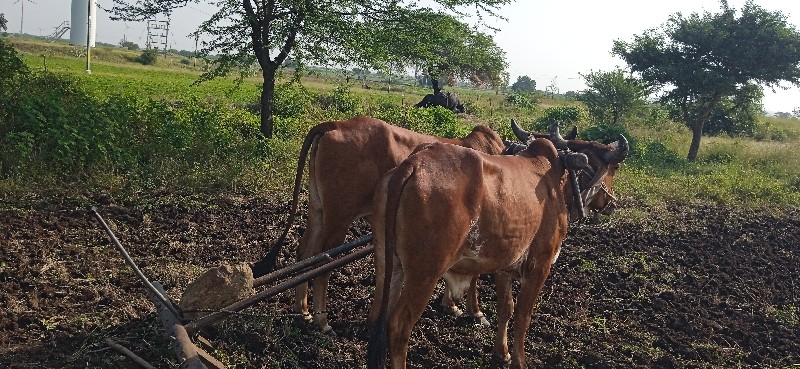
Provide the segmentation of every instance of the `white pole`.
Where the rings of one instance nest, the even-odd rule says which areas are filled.
[[[86,73],[91,74],[90,64],[91,36],[91,24],[92,18],[91,14],[92,6],[92,1],[90,0],[87,3],[87,27],[86,50]]]

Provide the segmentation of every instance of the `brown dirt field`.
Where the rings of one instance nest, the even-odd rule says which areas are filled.
[[[540,306],[534,314],[526,348],[529,365],[534,368],[787,368],[800,366],[800,209],[775,211],[698,206],[667,206],[647,209],[627,203],[614,217],[572,228],[544,290]],[[31,201],[1,206],[0,224],[0,368],[136,368],[135,364],[106,346],[104,338],[112,338],[160,368],[179,366],[143,288],[84,206],[93,203],[112,226],[123,245],[151,279],[162,282],[176,300],[183,288],[206,268],[228,263],[256,261],[277,234],[289,207],[266,199],[169,194],[129,203],[106,196],[89,200]],[[335,272],[331,280],[329,313],[337,337],[322,334],[291,313],[291,290],[203,333],[214,345],[214,354],[231,368],[353,368],[365,366],[364,322],[371,300],[373,278],[370,256]],[[442,314],[436,297],[415,327],[410,348],[409,368],[469,368],[504,367],[490,359],[494,328],[484,328],[467,318],[456,318]],[[494,325],[494,293],[489,275],[481,282],[481,304]],[[294,261],[294,250],[288,246],[280,259],[284,265]],[[369,232],[364,223],[352,227],[351,238]]]

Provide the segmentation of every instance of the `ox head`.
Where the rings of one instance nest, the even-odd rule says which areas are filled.
[[[526,131],[519,126],[513,118],[511,120],[511,127],[514,134],[522,143],[522,144],[504,140],[503,141],[505,148],[501,154],[508,155],[513,155],[525,149],[530,141],[540,138],[550,139],[550,135]],[[573,127],[573,129],[569,132],[565,138],[567,140],[571,140],[577,138],[577,127]]]
[[[616,198],[613,191],[613,179],[617,171],[629,152],[628,140],[622,134],[617,141],[607,145],[597,142],[578,140],[568,140],[562,137],[557,124],[553,124],[550,129],[550,139],[558,149],[584,154],[587,159],[587,165],[578,174],[577,183],[580,190],[581,202],[584,206],[583,213],[593,212],[606,215],[610,215],[614,212],[616,204]]]

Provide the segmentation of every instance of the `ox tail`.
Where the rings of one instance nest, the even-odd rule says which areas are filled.
[[[253,274],[255,278],[265,275],[274,269],[277,261],[277,257],[285,243],[287,237],[296,216],[298,206],[300,187],[307,157],[312,145],[317,138],[334,129],[334,125],[330,122],[326,122],[313,127],[308,133],[305,138],[298,156],[291,208],[290,212],[283,231],[281,235],[278,239],[270,248],[267,254],[259,261],[255,263],[252,267]]]
[[[385,367],[388,339],[388,308],[391,288],[401,288],[401,286],[391,286],[392,276],[394,272],[394,257],[396,253],[396,226],[400,200],[403,190],[414,171],[414,166],[401,164],[388,181],[388,195],[385,209],[384,268],[384,281],[379,315],[374,324],[367,348],[367,369],[377,369]]]

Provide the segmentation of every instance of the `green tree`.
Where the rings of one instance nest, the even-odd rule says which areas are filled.
[[[505,84],[507,77],[504,72],[507,65],[504,51],[496,45],[491,35],[479,31],[467,24],[462,22],[454,15],[428,9],[398,11],[396,21],[386,22],[368,30],[369,34],[363,38],[371,41],[359,46],[367,48],[365,53],[372,65],[385,65],[395,70],[402,70],[410,66],[423,73],[425,83],[429,80],[434,93],[440,93],[442,81],[454,86],[459,81],[467,81],[478,87],[499,87]]]
[[[640,74],[645,81],[662,88],[662,101],[673,105],[678,111],[682,120],[692,131],[692,139],[687,157],[691,161],[696,161],[704,126],[720,102],[726,97],[736,98],[747,91],[753,83],[775,88],[784,80],[800,86],[800,33],[791,25],[787,24],[786,16],[779,11],[769,12],[749,1],[743,7],[739,15],[723,1],[721,12],[713,14],[705,12],[702,16],[696,13],[686,17],[679,13],[673,14],[660,30],[650,30],[628,42],[618,40],[614,42],[613,53],[624,59],[633,71]]]
[[[244,78],[256,64],[260,69],[263,82],[260,100],[261,110],[261,131],[268,138],[273,136],[273,104],[277,71],[290,56],[299,63],[334,64],[351,67],[355,65],[376,70],[424,65],[429,66],[445,66],[450,75],[461,75],[468,69],[442,62],[449,59],[432,51],[450,48],[472,66],[476,65],[475,58],[470,52],[446,45],[447,38],[442,38],[429,31],[433,26],[452,25],[454,17],[419,6],[416,1],[350,0],[335,1],[323,0],[220,0],[218,11],[198,27],[195,36],[205,35],[199,54],[215,66],[200,78],[206,80],[239,71]],[[114,0],[114,19],[143,20],[158,14],[169,14],[172,10],[201,0]],[[486,15],[495,16],[496,9],[514,0],[436,0],[432,2],[453,13],[468,16],[466,9],[473,9],[478,19]],[[483,45],[492,40],[480,32],[472,32],[464,39],[472,45]],[[485,74],[475,72],[473,77],[480,80]],[[461,22],[461,30],[472,30]]]
[[[120,47],[127,48],[125,49],[136,51],[134,50],[139,50],[139,45],[131,41],[121,40],[119,44]]]
[[[7,19],[6,19],[4,14],[2,13],[0,13],[0,31],[5,32],[7,29]]]
[[[731,136],[740,135],[752,136],[756,133],[756,129],[758,125],[758,117],[764,113],[761,101],[763,97],[763,89],[753,83],[743,87],[740,92],[734,96],[727,96],[722,98],[719,103],[714,109],[704,127],[704,133],[708,135],[715,135],[726,134]]]
[[[523,76],[518,76],[517,80],[513,85],[512,83],[511,89],[516,92],[536,92],[536,81],[531,79],[528,75],[521,75]]]
[[[597,122],[609,123],[614,125],[619,124],[621,119],[626,115],[646,105],[645,97],[651,92],[644,81],[631,75],[618,68],[607,72],[600,71],[581,75],[586,82],[587,88],[576,95],[577,100],[584,102],[592,118]]]

